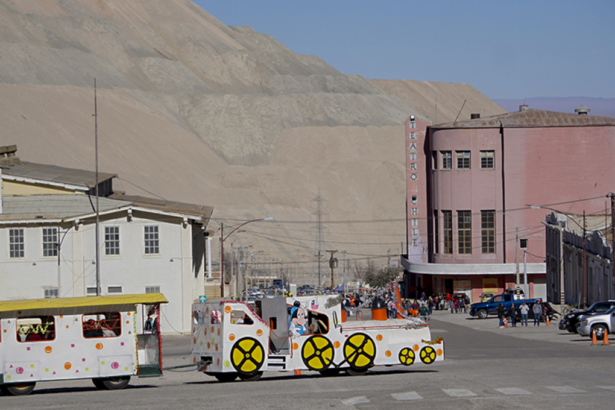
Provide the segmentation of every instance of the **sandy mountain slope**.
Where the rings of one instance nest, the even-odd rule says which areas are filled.
[[[216,230],[223,221],[226,233],[237,221],[272,216],[275,222],[253,224],[231,238],[235,246],[252,245],[261,268],[285,260],[285,273],[314,273],[314,214],[317,191],[327,200],[323,249],[345,250],[347,260],[380,255],[379,264],[386,262],[387,250],[396,255],[405,236],[404,121],[408,114],[426,118],[407,98],[360,77],[342,74],[317,57],[297,55],[268,35],[257,33],[248,27],[227,27],[188,0],[1,0],[0,9],[0,145],[18,144],[18,156],[25,160],[86,169],[94,169],[93,78],[97,78],[100,170],[120,174],[115,188],[130,193],[214,206],[216,210],[210,228]],[[483,95],[480,104],[491,103]]]

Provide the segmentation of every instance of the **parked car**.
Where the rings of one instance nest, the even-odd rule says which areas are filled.
[[[559,324],[559,330],[566,330],[572,333],[577,332],[577,327],[579,324],[579,318],[583,315],[588,315],[594,313],[598,313],[605,312],[609,310],[615,306],[615,300],[608,300],[610,301],[597,302],[591,305],[588,309],[584,310],[575,310],[566,314],[562,319]]]
[[[480,298],[481,302],[485,302],[489,300],[490,299],[496,295],[493,293],[482,293],[480,296]]]
[[[590,336],[594,331],[598,339],[603,339],[605,332],[612,333],[615,329],[615,306],[605,312],[597,312],[580,315],[578,319],[579,320],[579,324],[577,328],[578,334],[582,336]]]

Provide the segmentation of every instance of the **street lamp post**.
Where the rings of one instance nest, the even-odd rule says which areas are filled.
[[[515,233],[516,237],[515,241],[516,253],[515,259],[516,269],[516,288],[515,292],[519,299],[520,289],[520,282],[519,261],[519,257],[518,253],[519,247],[519,242],[518,227],[514,218],[509,214],[505,212],[500,211],[496,211],[496,213],[500,213],[511,218],[515,226]],[[505,242],[502,246],[506,246]]]
[[[245,222],[234,228],[225,238],[224,235],[223,223],[221,223],[221,235],[220,239],[221,245],[221,257],[220,276],[221,274],[220,283],[221,292],[220,294],[222,299],[224,296],[224,241],[234,233],[240,228],[252,222],[269,221],[273,220],[272,217],[257,219]]]

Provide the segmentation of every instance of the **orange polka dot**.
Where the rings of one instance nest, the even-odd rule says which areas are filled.
[[[7,331],[8,330],[4,329],[4,333],[7,333]]]
[[[95,347],[96,347],[97,350],[102,350],[103,348],[103,344],[101,343],[97,343]]]
[[[383,340],[383,336],[380,334],[379,333],[376,337],[377,341],[381,341]]]
[[[66,326],[67,330],[69,327],[67,324]]]
[[[197,340],[195,336],[193,339],[193,343],[196,344],[196,340]]]
[[[386,352],[385,350],[385,356],[387,357],[391,357],[391,351],[387,350]]]
[[[207,335],[207,330],[205,327],[204,331],[204,335]]]
[[[297,343],[293,343],[292,348],[293,346],[293,350],[297,350],[299,346],[298,345]]]
[[[63,315],[60,315],[60,318],[63,318]]]
[[[214,328],[212,325],[211,330],[211,332],[214,333]]]
[[[263,333],[262,329],[258,329],[256,333],[259,337],[263,335]]]
[[[216,344],[215,347],[215,351],[218,351],[218,344]]]
[[[196,328],[193,328],[193,333],[195,333],[196,332]]]
[[[127,312],[127,316],[130,316],[131,314],[131,312]]]
[[[207,348],[210,349],[210,342],[207,343]]]
[[[232,341],[236,340],[235,339],[235,335],[234,334],[230,334],[229,336],[229,340]]]
[[[72,366],[71,363],[67,362],[64,364],[64,368],[67,370],[70,370]]]
[[[218,327],[217,333],[218,337],[220,334],[220,330]]]
[[[415,351],[418,351],[419,349],[418,343],[417,345],[416,343],[413,347],[414,352]]]
[[[196,357],[193,358],[193,363],[196,364]]]
[[[230,306],[226,306],[224,310],[225,310],[225,313],[231,313],[232,310]]]
[[[438,356],[441,356],[443,353],[442,349],[438,349],[436,353],[437,353]]]
[[[341,347],[340,346],[340,342],[339,341],[335,341],[334,343],[334,347],[337,348]]]
[[[45,353],[47,353],[48,354],[52,352],[52,347],[50,346],[46,346],[45,349]]]
[[[130,321],[126,321],[126,324],[130,324]]]

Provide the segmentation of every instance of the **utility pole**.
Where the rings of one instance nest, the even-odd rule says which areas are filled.
[[[323,219],[326,214],[323,209],[323,204],[327,201],[321,197],[319,188],[318,193],[316,198],[314,198],[311,202],[316,204],[316,210],[313,214],[316,218],[316,225],[312,228],[316,230],[316,243],[315,249],[318,259],[318,287],[322,286],[321,285],[320,270],[321,272],[321,257],[324,239],[323,232],[324,232]]]
[[[338,252],[337,250],[327,250],[327,252],[331,254],[330,256],[329,263],[331,270],[331,288],[333,291],[334,287],[334,269],[338,266],[338,262],[337,258],[334,258],[334,254]]]
[[[586,263],[586,218],[585,209],[583,212],[583,302],[584,306],[587,306],[587,286]]]

